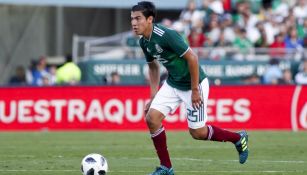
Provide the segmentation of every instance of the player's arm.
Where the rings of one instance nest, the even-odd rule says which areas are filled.
[[[202,102],[201,96],[200,95],[198,86],[199,84],[199,71],[198,60],[198,56],[189,48],[187,52],[183,55],[183,58],[188,61],[189,70],[191,78],[191,82],[192,98],[192,103],[193,107],[198,109],[200,106]]]
[[[142,49],[144,54],[149,68],[148,70],[150,89],[150,93],[151,95],[150,102],[149,102],[145,105],[145,109],[144,110],[146,115],[148,111],[152,101],[155,95],[158,91],[159,87],[160,77],[159,63],[147,52],[147,50],[144,45],[143,42],[144,41],[142,37],[139,41],[139,43]]]
[[[187,44],[181,36],[176,32],[172,30],[170,30],[165,36],[165,40],[171,50],[173,50],[178,56],[182,57],[187,60],[189,68],[189,70],[191,78],[191,87],[192,93],[191,97],[192,101],[192,104],[195,109],[199,108],[202,102],[198,87],[199,81],[199,74],[198,57]]]
[[[159,65],[158,61],[151,56],[147,51],[147,50],[143,44],[143,38],[141,38],[139,42],[145,56],[147,64],[148,64],[149,70],[148,68],[149,81],[151,93],[151,99],[153,99],[153,98],[157,92],[159,87],[160,78],[160,74]]]
[[[149,75],[150,93],[151,95],[150,102],[146,104],[145,109],[145,113],[146,115],[148,111],[152,101],[157,92],[158,92],[160,79],[160,71],[159,62],[158,64],[157,60],[153,60],[153,61],[148,63],[149,68],[148,71]]]
[[[160,69],[159,64],[157,60],[153,60],[152,62],[148,63],[149,69],[149,74],[150,86],[151,98],[152,100],[157,92],[158,92],[160,79]]]

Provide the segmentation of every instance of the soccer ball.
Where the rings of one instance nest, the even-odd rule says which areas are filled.
[[[106,175],[108,170],[108,166],[107,161],[102,155],[94,153],[93,153],[84,157],[81,163],[81,171],[83,175]]]

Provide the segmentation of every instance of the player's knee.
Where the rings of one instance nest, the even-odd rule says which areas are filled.
[[[155,127],[160,126],[161,123],[157,117],[153,112],[149,111],[146,116],[146,121],[148,128],[157,128]]]
[[[162,124],[162,120],[164,119],[164,115],[159,111],[154,109],[150,109],[146,115],[146,122],[148,127],[151,132],[153,132],[160,128]]]
[[[148,125],[149,126],[153,124],[152,114],[151,116],[150,113],[147,113],[145,118],[147,126]]]
[[[193,139],[198,140],[203,140],[204,139],[199,133],[191,132],[190,131],[190,135],[191,135]]]
[[[190,134],[191,135],[193,139],[200,140],[205,140],[207,135],[206,132],[206,130],[201,128],[199,129],[191,129],[189,130]]]

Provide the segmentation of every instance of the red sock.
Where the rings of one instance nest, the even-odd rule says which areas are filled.
[[[153,141],[157,154],[160,160],[160,164],[168,168],[171,168],[172,166],[169,155],[167,148],[166,138],[166,134],[163,125],[162,127],[155,132],[156,133],[151,134],[151,137]]]
[[[241,137],[240,134],[233,132],[228,131],[211,125],[208,125],[208,133],[207,140],[218,141],[222,142],[226,142],[228,141],[234,143],[234,144],[239,141]]]

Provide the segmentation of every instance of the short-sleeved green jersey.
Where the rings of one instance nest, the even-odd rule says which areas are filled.
[[[190,49],[188,45],[180,35],[175,31],[158,24],[154,24],[152,33],[148,41],[143,36],[140,40],[140,45],[145,55],[147,62],[151,62],[156,59],[167,69],[168,73],[167,83],[171,86],[180,90],[191,90],[191,79],[189,70],[188,63],[182,56]],[[206,75],[199,65],[199,84],[206,76]]]

